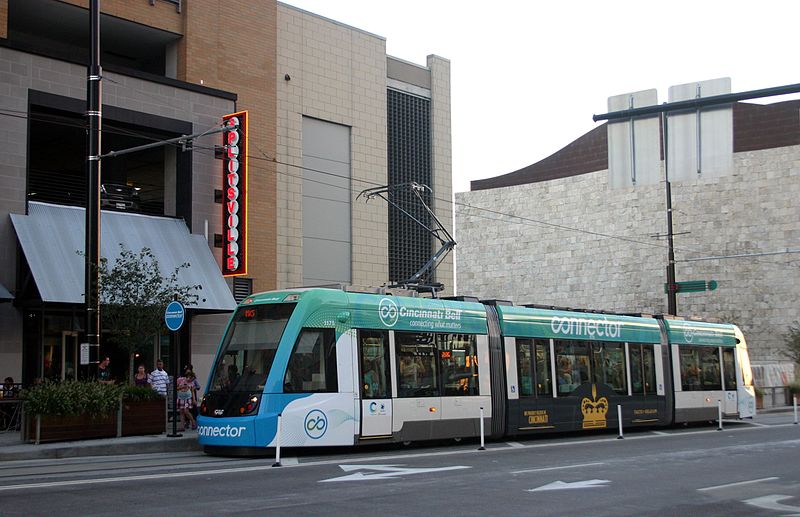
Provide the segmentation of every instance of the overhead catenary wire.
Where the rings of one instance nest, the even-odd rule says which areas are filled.
[[[664,245],[629,237],[579,228],[501,211],[434,195],[433,199],[440,202],[499,217],[509,219],[508,221],[479,214],[472,215],[490,220],[535,227],[542,227],[588,235],[600,238],[616,240],[651,248],[665,249]],[[249,154],[248,159],[266,162],[307,171],[372,187],[380,186],[380,183],[286,162],[271,157],[256,145],[257,150],[264,156]],[[33,114],[19,110],[0,109],[0,115],[43,122],[82,129],[86,129],[87,123],[70,117],[51,114]],[[690,262],[706,260],[721,260],[731,258],[752,258],[762,256],[788,254],[787,250],[773,252],[720,255],[682,259],[676,262]],[[106,122],[102,131],[118,135],[135,137],[155,142],[164,141],[152,135],[138,132]],[[363,189],[326,182],[319,179],[306,178],[300,175],[275,169],[276,174],[282,175],[337,189],[347,190],[352,195],[357,195]],[[193,151],[213,156],[216,151],[215,147],[204,146],[195,143],[192,147]],[[677,246],[673,249],[682,253],[702,254],[706,252],[701,250],[684,246]],[[214,125],[197,136],[204,136],[219,125]],[[182,144],[171,142],[165,145],[169,145],[182,150]],[[756,261],[762,264],[779,265],[774,262]],[[53,120],[58,118],[63,120]]]

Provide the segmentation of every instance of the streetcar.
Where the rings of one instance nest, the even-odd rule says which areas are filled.
[[[237,307],[222,339],[199,410],[197,435],[206,452],[223,454],[277,447],[341,446],[479,437],[482,418],[487,438],[513,437],[541,433],[618,428],[618,406],[624,428],[717,420],[719,407],[728,418],[745,418],[755,415],[755,397],[746,341],[737,326],[671,318],[515,305],[508,302],[458,298],[427,298],[326,288],[307,288],[250,295]]]

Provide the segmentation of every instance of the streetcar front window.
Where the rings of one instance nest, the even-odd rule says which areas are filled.
[[[240,308],[235,315],[223,342],[222,351],[214,368],[211,387],[211,391],[262,391],[276,354],[281,337],[294,308],[294,303],[283,304],[261,305]]]

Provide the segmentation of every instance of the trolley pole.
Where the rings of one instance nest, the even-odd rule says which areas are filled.
[[[718,431],[722,431],[723,430],[722,417],[722,401],[718,399]]]
[[[617,439],[622,439],[624,438],[623,433],[623,424],[622,411],[622,407],[621,405],[617,405],[618,414],[618,418],[619,434]]]
[[[796,393],[793,397],[794,420],[794,424],[797,425],[798,423],[798,409],[797,404],[798,406],[797,400],[797,396]]]
[[[276,457],[275,461],[271,467],[281,467],[280,455],[280,451],[282,420],[282,414],[279,413],[277,417],[277,422],[276,445]]]

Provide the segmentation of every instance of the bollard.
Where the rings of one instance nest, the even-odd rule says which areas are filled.
[[[723,430],[722,421],[722,401],[718,399],[718,431],[722,431]]]
[[[276,446],[276,457],[275,461],[271,467],[281,467],[280,456],[281,426],[282,414],[278,414],[277,421]]]
[[[622,408],[621,404],[617,406],[618,414],[619,434],[618,439],[624,439],[623,432],[622,409]]]
[[[798,417],[797,400],[797,396],[796,393],[793,397],[794,417],[794,424],[797,425],[798,423]]]
[[[485,450],[484,427],[484,408],[480,406],[480,446],[477,450]]]

